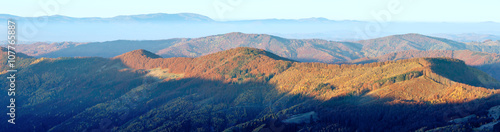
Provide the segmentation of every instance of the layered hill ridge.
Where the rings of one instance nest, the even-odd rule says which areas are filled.
[[[280,57],[272,53],[260,49],[241,47],[236,48],[207,55],[195,58],[143,58],[142,61],[124,61],[122,56],[138,52],[134,51],[115,57],[122,60],[125,65],[137,69],[142,69],[165,68],[175,73],[188,75],[185,77],[195,77],[214,78],[236,82],[256,76],[263,77],[259,79],[272,77],[286,71],[290,68],[295,68],[307,65],[323,65],[315,63],[298,63],[285,58]],[[437,82],[443,85],[450,86],[457,83],[467,85],[478,87],[496,88],[500,88],[500,83],[496,80],[487,74],[474,68],[468,67],[465,62],[457,59],[447,58],[419,58],[390,62],[379,62],[360,65],[344,65],[351,70],[357,70],[357,68],[370,68],[374,65],[384,65],[387,63],[394,65],[401,64],[400,68],[404,68],[405,66],[410,64],[415,66],[410,70],[398,71],[398,74],[392,73],[395,80],[399,75],[419,77],[423,75],[431,81]],[[392,77],[387,77],[376,80],[371,80],[371,83],[378,82],[386,83],[380,80],[383,80]],[[326,64],[326,67],[342,67],[342,65]],[[366,84],[370,80],[358,80],[354,82]],[[408,73],[412,73],[412,75],[404,75]],[[371,74],[374,77],[379,75]],[[409,80],[414,78],[406,77]],[[350,80],[351,78],[343,78]],[[413,65],[418,64],[419,66]]]
[[[260,49],[239,47],[236,48],[207,55],[195,58],[186,58],[182,57],[166,58],[142,57],[137,59],[127,59],[131,57],[123,57],[135,54],[139,51],[132,51],[118,56],[114,58],[120,60],[128,67],[136,69],[152,69],[156,68],[169,69],[168,71],[172,73],[183,74],[187,77],[199,77],[216,79],[220,79],[228,81],[240,81],[250,77],[257,77],[257,79],[262,80],[271,75],[277,74],[279,72],[284,70],[291,65],[294,61],[280,57],[272,53]],[[148,52],[146,51],[140,51],[143,52]]]
[[[411,34],[396,35],[385,37],[367,40],[357,41],[363,45],[363,49],[366,54],[364,56],[373,57],[378,56],[389,53],[402,51],[409,50],[419,50],[423,51],[432,50],[462,50],[466,49],[466,44],[446,39],[441,38],[437,38],[423,35],[411,33]]]
[[[123,15],[112,17],[107,18],[95,17],[73,17],[58,15],[46,16],[47,18],[52,20],[58,23],[71,23],[76,22],[80,24],[83,23],[108,23],[131,22],[174,22],[209,22],[214,20],[206,16],[201,15],[192,13],[179,13],[175,14],[159,13],[155,13],[153,14],[149,14],[127,15]],[[26,21],[23,19],[37,19],[40,17],[23,17],[6,14],[0,14],[0,19],[14,19],[20,21]]]
[[[346,95],[351,94],[362,95],[367,94],[366,99],[373,97],[382,98],[390,98],[398,100],[408,100],[420,102],[460,102],[465,101],[463,97],[476,98],[487,97],[491,94],[487,88],[481,88],[479,87],[500,88],[500,83],[485,73],[469,67],[459,60],[448,58],[417,58],[404,60],[372,63],[361,65],[329,65],[310,63],[304,63],[296,64],[283,73],[274,77],[271,82],[277,83],[280,88],[284,91],[309,95],[326,100],[341,95]],[[470,91],[461,95],[457,95],[453,97],[447,96],[448,92],[453,91],[457,88],[464,88]],[[444,67],[456,67],[456,70]]]
[[[161,49],[172,46],[174,44],[189,40],[190,39],[177,39],[173,39],[163,40],[145,40],[141,41],[127,40],[121,40],[101,42],[95,42],[82,44],[80,43],[69,43],[69,45],[59,45],[50,49],[60,49],[58,50],[41,50],[46,52],[42,54],[38,54],[37,57],[47,57],[51,58],[64,57],[104,57],[109,58],[114,57],[127,52],[140,49],[144,49],[149,51],[156,52]],[[32,53],[31,50],[42,49],[48,47],[52,47],[53,43],[39,44],[21,45],[16,46],[20,47],[21,52]]]
[[[23,53],[15,52],[15,50],[11,50],[14,52],[16,53],[14,54],[18,57],[27,58],[32,58],[32,57],[27,55]],[[7,55],[9,50],[8,48],[4,47],[0,47],[0,52],[1,50],[2,55]],[[2,57],[2,59],[4,58],[8,58],[6,57]]]
[[[362,63],[381,62],[395,60],[415,58],[428,57],[441,57],[454,58],[462,60],[468,65],[472,66],[481,70],[500,81],[500,55],[493,53],[478,52],[466,50],[459,50],[455,51],[449,50],[438,50],[426,51],[410,50],[406,51],[391,53],[376,57],[369,57],[361,58],[347,63],[351,63],[358,64]]]
[[[38,56],[53,52],[55,52],[62,49],[74,47],[80,45],[85,44],[87,43],[68,42],[58,42],[60,43],[55,42],[51,43],[43,42],[35,42],[37,43],[28,44],[24,44],[16,45],[16,51],[18,51],[30,56]],[[67,56],[65,57],[69,57],[71,56]]]
[[[414,58],[431,57],[441,57],[454,58],[462,60],[468,65],[476,66],[485,64],[500,62],[500,55],[495,53],[478,52],[474,51],[466,50],[432,50],[428,51],[410,50],[405,51],[396,52],[383,55],[375,57],[366,57],[358,59],[351,61],[351,63],[362,63],[379,62],[395,60]]]
[[[164,68],[171,69],[175,72],[192,74],[190,75],[194,76],[205,74],[223,73],[234,72],[227,69],[240,70],[248,70],[244,72],[257,73],[277,74],[276,71],[272,72],[265,69],[275,69],[278,65],[281,73],[293,65],[294,61],[280,57],[274,54],[261,49],[242,47],[236,48],[207,55],[195,58],[163,58],[151,52],[143,50],[136,50],[114,57],[114,59],[120,59],[126,66],[137,69],[143,69]],[[464,83],[472,86],[494,88],[500,87],[500,83],[496,80],[487,74],[474,68],[468,67],[464,61],[450,58],[422,58],[418,59],[409,59],[423,65],[418,71],[425,75],[436,75],[443,79],[441,83],[451,84],[454,83]],[[286,64],[282,66],[275,63],[277,61],[286,62]],[[371,63],[365,65],[375,65],[379,63]],[[458,51],[463,52],[470,53],[470,51]],[[252,71],[252,68],[254,68],[258,71]],[[414,58],[417,56],[407,57],[410,58]],[[235,68],[244,68],[242,69],[233,69]],[[276,67],[266,66],[271,65]],[[448,53],[446,50],[444,54]],[[268,67],[266,68],[259,68],[261,67]]]
[[[45,46],[39,44],[35,46],[24,45],[20,45],[20,52],[24,52],[31,55],[36,55],[39,57],[65,57],[88,56],[113,57],[132,50],[141,49],[145,49],[166,58],[175,57],[197,57],[237,47],[250,47],[262,49],[274,53],[279,56],[305,62],[317,62],[332,63],[349,61],[367,57],[374,57],[386,54],[411,50],[427,51],[440,50],[467,50],[492,53],[500,53],[500,45],[496,44],[499,41],[475,42],[463,43],[441,38],[432,37],[418,34],[410,34],[396,35],[373,39],[350,42],[340,42],[315,39],[290,39],[264,34],[249,34],[234,32],[230,33],[210,36],[197,38],[192,38],[160,40],[153,40],[135,41],[121,40],[95,43],[62,45],[45,44]],[[34,50],[35,47],[39,48],[50,47],[55,47],[36,53]]]
[[[496,88],[500,88],[500,84],[497,80],[485,73],[477,69],[467,66],[464,61],[456,59],[446,58],[424,58],[425,62],[421,62],[419,63],[429,68],[431,73],[425,73],[426,71],[424,70],[424,75],[426,74],[434,80],[439,82],[445,84],[451,85],[455,83],[462,83],[478,87]],[[437,74],[439,76],[438,78],[432,78],[433,74]],[[443,77],[446,79],[440,78],[439,77]]]
[[[158,52],[161,56],[170,57],[195,57],[230,49],[238,47],[250,47],[262,49],[272,52],[282,57],[289,58],[300,61],[311,61],[330,62],[338,60],[351,60],[351,58],[358,58],[360,55],[356,53],[359,48],[356,44],[345,42],[337,42],[315,39],[300,40],[292,39],[287,39],[275,36],[263,34],[247,34],[236,32],[232,33],[224,34],[195,39],[177,44],[159,51]]]
[[[0,47],[0,63],[3,65],[0,65],[0,72],[3,73],[7,70],[12,68],[8,67],[8,61],[9,55],[14,55],[16,60],[15,67],[13,67],[17,69],[17,68],[29,65],[35,58],[34,58],[23,53],[17,52],[14,50],[10,51],[12,52],[10,54],[8,49],[4,47]]]
[[[467,66],[463,61],[447,58],[418,58],[393,61],[346,65],[318,63],[306,63],[293,61],[261,49],[243,47],[239,47],[194,58],[179,57],[169,58],[162,58],[146,50],[134,50],[110,59],[95,57],[73,58],[38,59],[19,70],[19,75],[31,75],[19,78],[19,94],[16,98],[20,109],[25,110],[16,113],[20,123],[31,123],[36,127],[19,127],[19,130],[59,131],[63,130],[76,131],[102,129],[102,122],[110,122],[110,126],[105,128],[114,131],[158,131],[162,130],[181,131],[185,130],[220,131],[256,130],[264,129],[267,121],[282,116],[290,116],[313,111],[319,114],[317,125],[285,125],[287,130],[310,129],[314,130],[337,129],[347,130],[408,131],[426,127],[444,126],[451,117],[435,120],[439,115],[468,116],[470,111],[455,111],[456,107],[467,107],[470,102],[482,102],[477,107],[478,111],[488,109],[499,102],[498,96],[499,90],[494,89],[497,82],[484,73]],[[399,123],[411,119],[413,123]],[[38,120],[49,120],[49,122],[39,123]],[[2,131],[10,127],[0,127]],[[4,88],[8,84],[0,84]],[[1,73],[2,77],[9,76]],[[29,118],[33,120],[20,120]]]
[[[158,58],[162,58],[162,57],[151,52],[143,49],[141,49],[137,50],[131,51],[115,57],[115,58],[119,58],[123,60],[124,59],[136,57],[139,58],[151,58],[153,59]]]

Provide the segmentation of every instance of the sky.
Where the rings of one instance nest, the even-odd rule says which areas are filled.
[[[216,20],[224,21],[233,20],[272,19],[296,19],[316,17],[321,17],[333,20],[348,20],[375,21],[379,19],[391,21],[418,22],[500,22],[499,11],[500,0],[136,0],[132,1],[120,0],[10,0],[3,1],[0,10],[0,14],[8,14],[27,17],[49,15],[61,15],[73,17],[112,17],[120,15],[130,15],[156,13],[194,13],[204,15]]]

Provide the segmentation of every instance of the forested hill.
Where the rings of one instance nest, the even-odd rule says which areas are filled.
[[[0,131],[88,131],[98,130],[119,131],[254,131],[274,129],[271,125],[279,125],[280,130],[289,131],[299,130],[320,131],[411,131],[420,129],[425,130],[454,126],[467,131],[495,120],[487,115],[487,110],[496,105],[500,104],[498,95],[500,83],[484,72],[468,66],[463,61],[450,58],[419,58],[361,64],[346,64],[304,63],[281,57],[271,52],[260,49],[240,47],[191,58],[182,57],[164,58],[146,50],[135,50],[111,58],[89,57],[41,58],[26,58],[30,63],[19,68],[18,76],[17,106],[16,120],[18,124],[28,124],[32,126],[1,126]],[[477,117],[464,124],[452,124],[450,120],[467,116],[473,114]],[[315,116],[307,119],[296,118],[308,113]],[[2,101],[0,105],[9,105]],[[8,76],[1,73],[2,78]],[[1,116],[2,121],[7,116]],[[7,87],[7,83],[0,86]]]

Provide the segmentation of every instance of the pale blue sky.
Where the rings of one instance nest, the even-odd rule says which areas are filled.
[[[9,0],[1,2],[0,14],[9,14],[21,16],[38,16],[46,14],[52,15],[55,14],[76,17],[111,17],[119,15],[126,15],[156,13],[195,13],[207,16],[216,20],[238,20],[278,18],[279,19],[294,19],[316,17],[322,17],[334,20],[376,20],[376,16],[371,12],[383,12],[389,10],[388,4],[395,2],[400,4],[396,7],[401,11],[396,13],[391,13],[391,21],[445,22],[480,22],[491,21],[500,22],[500,0],[137,0],[133,1],[119,0]],[[49,6],[52,12],[46,13],[47,7],[42,3],[49,3],[53,1],[58,1],[57,6]]]

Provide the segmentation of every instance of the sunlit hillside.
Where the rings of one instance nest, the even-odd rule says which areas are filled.
[[[449,120],[474,114],[485,118],[484,111],[499,103],[498,90],[500,83],[482,71],[468,66],[461,60],[446,58],[420,58],[362,64],[343,65],[318,63],[303,63],[280,57],[272,53],[260,49],[240,47],[194,58],[164,58],[145,50],[136,50],[108,59],[95,57],[75,58],[42,58],[32,60],[30,64],[20,68],[19,75],[31,75],[21,77],[18,100],[26,100],[19,102],[19,122],[34,124],[34,127],[18,127],[19,130],[79,131],[104,129],[114,131],[225,131],[258,131],[272,128],[269,123],[277,120],[283,121],[282,130],[369,131],[408,131],[420,129],[430,129],[447,125]],[[297,118],[300,114],[311,113],[317,117],[304,120]],[[465,109],[457,112],[456,107],[468,107],[474,105],[473,110]],[[474,127],[491,120],[485,120],[469,124]],[[411,118],[413,123],[401,123]],[[109,122],[104,127],[102,122]],[[305,122],[296,124],[290,122]],[[366,121],[380,121],[368,123]]]

